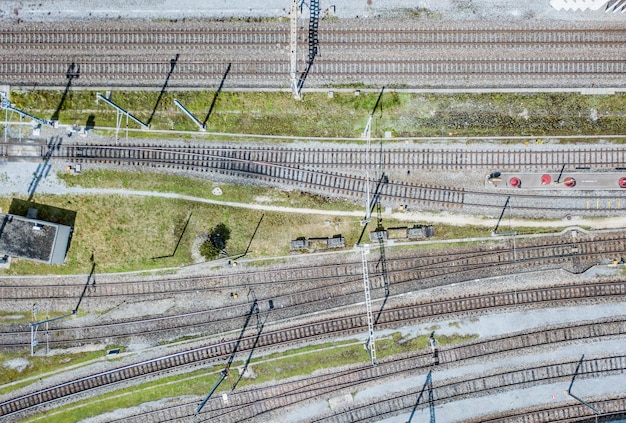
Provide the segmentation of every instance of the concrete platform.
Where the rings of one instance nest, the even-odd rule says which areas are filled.
[[[485,180],[485,186],[499,189],[540,190],[564,190],[568,191],[577,190],[623,190],[626,195],[626,188],[620,188],[619,182],[620,178],[626,177],[626,171],[622,172],[577,172],[564,172],[560,177],[558,172],[535,173],[513,172],[502,172],[499,178],[490,178],[488,174]],[[571,178],[575,181],[574,186],[569,186],[565,183],[571,179],[567,178]],[[516,188],[514,178],[516,178],[520,181],[520,185]],[[545,174],[547,177],[543,180]]]
[[[33,144],[34,145],[20,144],[9,144],[7,152],[9,160],[16,158],[41,159],[41,146]]]

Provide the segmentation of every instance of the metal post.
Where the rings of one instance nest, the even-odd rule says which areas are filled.
[[[30,327],[31,334],[30,353],[31,356],[34,356],[34,349],[35,343],[34,345],[35,339],[34,330],[35,326],[31,324]]]
[[[37,321],[36,316],[38,312],[36,303],[34,304],[33,305],[32,313],[33,319],[33,323],[30,324],[31,334],[31,348],[30,355],[34,357],[34,348],[36,345],[36,333],[37,327],[36,323]]]
[[[206,130],[206,125],[205,125],[201,122],[186,108],[176,99],[173,100],[173,101],[175,105],[181,109],[199,128],[202,131]]]

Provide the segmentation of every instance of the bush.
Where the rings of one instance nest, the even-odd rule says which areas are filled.
[[[208,239],[201,244],[200,249],[200,254],[208,260],[214,260],[223,252],[227,255],[225,251],[227,242],[230,238],[230,229],[226,225],[221,223],[212,229],[208,236]]]

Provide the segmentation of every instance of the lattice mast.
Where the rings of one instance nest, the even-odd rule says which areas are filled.
[[[290,55],[290,73],[292,92],[295,99],[301,99],[300,89],[297,77],[297,53],[298,31],[298,12],[299,14],[298,0],[292,0],[291,4],[290,13],[291,24],[290,26],[291,32]]]

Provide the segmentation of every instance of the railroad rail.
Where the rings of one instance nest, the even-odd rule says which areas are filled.
[[[272,411],[285,408],[312,399],[318,399],[334,395],[339,391],[354,390],[357,386],[373,382],[379,382],[381,378],[399,375],[403,377],[425,371],[433,365],[433,357],[431,352],[419,351],[383,359],[380,364],[383,369],[373,369],[368,366],[358,366],[345,370],[325,372],[319,375],[304,377],[292,382],[275,382],[270,386],[263,386],[230,393],[228,405],[218,400],[214,400],[205,407],[202,414],[203,420],[220,417],[227,421],[244,421],[248,418],[262,416],[270,417]],[[604,321],[590,324],[546,328],[523,334],[515,334],[441,349],[440,354],[438,367],[458,366],[469,360],[500,355],[514,352],[517,354],[527,349],[549,346],[555,347],[564,342],[577,342],[592,338],[601,339],[605,337],[620,336],[626,333],[624,322]],[[184,401],[184,403],[123,417],[124,421],[133,422],[143,419],[154,421],[173,421],[192,416],[195,401]]]
[[[269,185],[290,185],[307,192],[357,200],[362,200],[368,184],[374,183],[352,173],[344,173],[317,168],[315,164],[322,161],[323,157],[314,152],[302,153],[304,157],[311,153],[313,161],[311,165],[278,162],[281,156],[270,152],[268,160],[256,160],[257,151],[244,152],[240,150],[218,150],[219,155],[206,148],[198,148],[140,147],[84,146],[62,146],[57,150],[46,153],[55,158],[78,162],[110,163],[122,166],[138,166],[213,173]],[[506,192],[499,190],[472,191],[468,189],[430,184],[420,184],[388,180],[380,188],[380,199],[393,207],[408,204],[418,204],[423,208],[434,210],[463,207],[470,213],[473,206],[484,214],[485,210],[500,211],[507,195],[515,199],[517,213],[536,215],[538,210],[562,215],[563,211],[585,213],[614,213],[621,208],[621,202],[612,194],[585,194],[566,192],[547,195],[543,193],[521,194],[514,191]],[[613,149],[611,154],[617,165],[621,159],[619,151]],[[589,155],[589,159],[594,161],[603,158],[602,154]],[[589,200],[597,200],[598,206],[590,209]],[[583,160],[588,152],[582,152],[579,158]],[[599,205],[599,200],[607,198],[608,200]],[[565,206],[561,205],[565,199],[570,203]],[[616,200],[611,208],[611,199]]]
[[[546,262],[573,272],[581,272],[604,259],[619,257],[626,249],[626,235],[623,231],[593,232],[589,234],[578,234],[573,239],[571,231],[562,236],[553,236],[530,239],[518,238],[515,248],[508,242],[482,245],[441,249],[401,251],[397,253],[387,253],[387,270],[390,282],[395,285],[417,281],[424,283],[430,278],[441,276],[451,276],[456,272],[460,274],[458,281],[470,280],[479,274],[470,272],[483,269],[494,276],[498,266],[512,266],[502,272],[519,272],[532,270],[535,265],[545,266]],[[344,260],[304,267],[287,266],[280,269],[224,272],[209,276],[178,278],[164,278],[118,282],[110,282],[100,277],[96,290],[88,290],[88,295],[93,298],[158,296],[216,290],[228,291],[246,287],[277,286],[282,290],[295,285],[305,286],[307,292],[313,286],[326,290],[332,286],[351,282],[361,277],[361,262],[349,257]],[[43,298],[58,300],[71,297],[71,292],[81,292],[85,282],[65,283],[46,283],[36,280],[31,282],[10,280],[0,280],[0,296],[6,300],[19,301],[30,301]],[[380,276],[380,270],[373,262],[368,265],[374,289],[379,288],[376,281]]]
[[[571,243],[560,243],[549,245],[524,246],[522,241],[516,249],[501,246],[491,249],[452,254],[448,250],[447,261],[443,254],[418,258],[390,259],[387,263],[387,279],[394,294],[473,279],[555,267],[581,267],[581,263],[587,263],[598,258],[622,253],[626,247],[626,239],[621,238],[602,241],[598,240],[577,243],[574,251]],[[252,275],[240,274],[236,279],[239,287],[248,287],[268,284],[285,286],[277,290],[281,294],[264,293],[260,301],[271,301],[281,308],[273,313],[277,318],[284,319],[294,318],[302,314],[301,306],[314,307],[319,310],[357,303],[361,300],[359,285],[354,283],[361,278],[359,266],[354,263],[347,263],[343,266],[320,266],[315,269],[300,269],[301,280],[289,270],[272,272],[265,275],[268,280],[255,283],[247,282]],[[239,320],[248,314],[247,305],[241,304],[217,309],[196,311],[177,315],[166,316],[89,326],[73,326],[67,323],[49,331],[52,346],[60,346],[80,342],[94,342],[138,336],[147,333],[165,338],[184,328],[187,334],[200,333],[219,324],[224,329],[235,329],[240,326]],[[214,279],[195,278],[116,284],[100,283],[98,292],[87,291],[88,298],[103,298],[114,296],[136,295],[128,292],[130,284],[141,290],[141,295],[158,297],[165,294],[233,289],[232,285],[219,285],[215,279],[230,283],[228,278],[220,276]],[[28,292],[30,301],[46,298],[72,300],[69,292],[79,292],[78,284],[71,289],[66,285],[51,285],[46,288],[40,285],[37,294],[32,294],[32,287],[0,287],[1,291],[8,298],[25,300],[14,295],[19,292]],[[0,344],[5,348],[24,348],[30,341],[26,325],[5,325],[0,335]],[[372,262],[373,289],[381,288],[381,275]],[[170,287],[168,292],[162,287]]]
[[[19,31],[5,28],[0,29],[0,42],[10,48],[26,45],[58,49],[74,46],[111,46],[127,44],[142,46],[236,45],[265,44],[286,44],[290,42],[290,34],[286,25],[261,26],[263,25],[217,25],[205,26],[203,29],[135,29],[113,28],[104,30],[84,28],[60,29],[53,28],[27,27]],[[347,28],[334,25],[324,25],[319,32],[320,41],[327,45],[342,44],[422,44],[505,44],[511,46],[522,44],[576,45],[580,44],[603,45],[626,44],[626,38],[622,29],[565,28],[561,30],[540,29],[492,28],[487,32],[483,29],[417,28],[367,28],[368,23],[364,22],[364,28]]]
[[[479,419],[473,419],[467,420],[467,423],[516,423],[523,421],[529,423],[561,423],[588,422],[595,421],[596,417],[601,418],[606,421],[615,421],[626,416],[626,398],[622,397],[617,397],[608,399],[595,401],[590,401],[595,408],[602,411],[601,415],[595,416],[587,406],[580,404],[559,404],[552,407],[540,407],[527,410],[505,416],[500,413],[496,415],[485,416]]]
[[[403,357],[382,359],[377,368],[361,365],[356,368],[308,378],[299,381],[274,384],[268,388],[251,389],[232,395],[228,407],[215,400],[208,403],[203,414],[206,418],[217,412],[227,421],[243,421],[247,418],[265,413],[275,408],[283,407],[335,391],[396,374],[403,374],[419,372],[433,365],[432,353],[420,351],[407,354]],[[624,335],[626,331],[626,320],[608,320],[571,326],[545,328],[529,333],[518,334],[442,349],[440,353],[440,366],[454,365],[470,359],[563,342]],[[77,380],[68,382],[8,401],[0,404],[0,415],[8,415],[60,398],[113,383],[188,364],[191,356],[194,362],[208,360],[201,353],[216,345],[119,368]],[[260,335],[254,342],[257,348],[265,346],[266,336],[270,336],[275,344],[294,342],[274,333]],[[297,338],[320,336],[319,332],[305,327],[290,329]],[[253,337],[243,338],[243,346],[239,351],[245,351],[252,347]],[[220,356],[224,357],[230,354],[227,345],[232,348],[232,342],[219,344],[223,349]],[[329,324],[337,334],[337,321]],[[189,407],[187,416],[193,413],[193,407]],[[464,388],[461,393],[473,392]],[[456,390],[454,397],[458,397],[460,391]],[[439,402],[444,397],[438,395]],[[537,380],[533,377],[525,380]]]
[[[307,77],[307,86],[323,86],[332,83],[363,81],[376,86],[390,81],[411,86],[429,85],[434,87],[467,86],[466,77],[479,86],[509,87],[586,86],[600,77],[611,86],[624,86],[625,63],[617,59],[625,42],[622,29],[606,27],[570,28],[499,28],[486,24],[484,28],[420,28],[405,22],[393,27],[364,21],[350,24],[323,23],[319,28],[320,55],[316,57],[314,69]],[[202,28],[192,25],[126,23],[128,27],[93,28],[86,24],[69,31],[53,27],[42,29],[25,26],[19,32],[13,27],[0,29],[0,41],[7,47],[0,57],[0,76],[8,83],[19,85],[34,83],[64,86],[69,63],[80,64],[80,77],[73,82],[73,86],[157,86],[170,70],[170,55],[181,54],[169,83],[169,87],[215,87],[221,80],[228,65],[230,86],[251,87],[287,87],[290,68],[288,57],[283,52],[291,44],[288,23],[260,23],[240,24],[213,23]],[[306,50],[306,39],[299,42]]]
[[[310,168],[365,168],[368,164],[367,153],[361,148],[309,148],[261,147],[250,145],[236,147],[224,145],[208,146],[204,144],[172,146],[164,146],[160,144],[136,144],[124,145],[100,144],[73,144],[60,146],[52,152],[52,157],[77,161],[99,158],[128,160],[137,163],[146,162],[179,164],[206,166],[213,162],[216,167],[232,161],[240,161],[260,163],[289,164],[296,166]],[[496,170],[559,170],[565,163],[570,169],[587,168],[606,170],[618,168],[626,168],[626,149],[617,147],[549,149],[535,150],[506,149],[474,150],[465,149],[403,148],[385,148],[370,157],[370,164],[380,165],[385,169],[410,169],[414,167],[425,170],[471,170],[478,169],[487,171]],[[46,146],[41,146],[41,158],[49,152]]]
[[[453,381],[446,380],[439,382],[433,387],[434,401],[435,405],[441,404],[455,400],[487,394],[510,387],[522,388],[539,384],[566,382],[570,380],[578,361],[569,361],[562,363],[521,368]],[[311,422],[337,423],[344,422],[348,419],[352,422],[365,422],[378,421],[385,418],[409,412],[415,405],[416,393],[388,395],[385,399],[377,399],[367,405],[357,405],[345,407],[338,411],[321,418],[317,418]],[[626,370],[626,356],[622,355],[592,358],[583,362],[578,377],[585,378],[616,374],[623,374]]]

